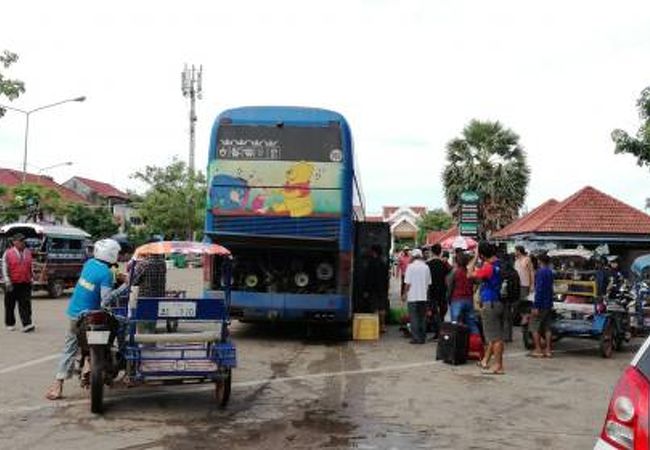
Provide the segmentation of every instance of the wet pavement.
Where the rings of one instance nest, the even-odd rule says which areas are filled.
[[[601,426],[612,386],[640,343],[636,342],[607,361],[599,356],[595,342],[583,340],[561,340],[553,360],[527,358],[519,341],[507,347],[506,376],[483,375],[471,364],[453,367],[435,361],[435,344],[410,346],[394,326],[380,342],[344,342],[306,339],[301,329],[235,323],[232,334],[238,349],[239,366],[234,372],[233,392],[228,408],[220,409],[213,400],[214,387],[208,384],[128,388],[117,386],[106,391],[106,412],[103,417],[90,415],[87,395],[73,378],[65,387],[65,400],[50,403],[42,397],[52,378],[65,327],[64,310],[67,301],[38,298],[33,302],[38,330],[31,335],[0,330],[0,448],[23,449],[115,449],[187,449],[218,448],[241,449],[338,448],[379,449],[444,448],[546,448],[569,449],[592,448]],[[169,280],[187,286],[188,278],[199,287],[198,271],[172,271]]]

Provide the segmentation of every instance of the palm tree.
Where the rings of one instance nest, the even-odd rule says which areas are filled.
[[[476,191],[480,196],[481,212],[483,229],[487,235],[500,229],[515,219],[525,199],[530,175],[530,170],[527,164],[525,152],[519,144],[519,136],[509,129],[505,128],[498,122],[472,120],[463,130],[462,137],[451,140],[447,145],[447,164],[442,175],[447,204],[452,213],[458,210],[460,196],[463,191]]]

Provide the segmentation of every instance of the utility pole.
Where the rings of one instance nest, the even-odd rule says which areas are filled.
[[[182,90],[183,96],[190,99],[190,112],[189,116],[190,128],[189,156],[188,163],[188,181],[190,189],[194,187],[195,169],[195,132],[197,116],[196,115],[196,99],[202,99],[202,65],[197,69],[193,64],[190,68],[186,63],[182,75]],[[194,236],[194,232],[193,228],[195,212],[192,196],[191,194],[188,203],[187,232],[186,239],[193,240]]]
[[[195,109],[197,99],[202,99],[202,65],[197,69],[193,64],[190,68],[186,63],[182,75],[182,90],[183,96],[190,99],[190,115],[189,113],[190,131],[189,156],[188,165],[190,172],[194,174],[195,166],[195,127],[197,119]]]

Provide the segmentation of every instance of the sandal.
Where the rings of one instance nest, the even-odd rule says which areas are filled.
[[[486,369],[481,371],[483,375],[505,375],[505,371],[503,369],[497,370],[490,369]]]
[[[530,352],[532,353],[528,353],[527,356],[535,358],[543,358],[545,355],[542,353]]]
[[[54,385],[50,387],[46,394],[46,399],[54,401],[54,400],[58,400],[63,398],[62,392],[63,388],[62,386],[57,383],[57,384]]]
[[[552,358],[552,353],[550,352],[545,352],[543,355],[544,358]]]
[[[483,370],[488,370],[489,368],[489,366],[488,365],[484,365],[482,361],[480,360],[476,362],[476,366]]]

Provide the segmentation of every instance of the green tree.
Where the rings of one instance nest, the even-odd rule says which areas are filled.
[[[24,83],[20,80],[8,78],[0,71],[0,97],[4,96],[12,101],[19,97],[25,90]],[[9,69],[10,66],[18,60],[18,55],[14,53],[4,50],[0,55],[0,63],[3,69]],[[0,108],[0,118],[4,115],[6,109]]]
[[[206,199],[206,183],[204,175],[200,172],[196,173],[189,171],[184,162],[174,159],[172,163],[166,167],[147,166],[144,171],[135,172],[131,177],[147,184],[148,188],[139,201],[134,202],[145,224],[149,234],[161,234],[168,238],[184,238],[191,239],[195,233],[200,232],[203,228]]]
[[[428,212],[420,218],[419,218],[417,223],[418,227],[418,243],[425,243],[427,232],[448,230],[452,226],[453,222],[452,216],[440,208],[437,208]]]
[[[82,229],[90,234],[94,240],[110,237],[118,232],[119,228],[111,212],[105,207],[91,207],[81,204],[73,204],[68,207],[67,216],[69,223],[74,226]]]
[[[627,153],[636,157],[638,166],[650,166],[650,87],[646,87],[642,92],[636,104],[641,122],[641,125],[635,136],[631,136],[623,130],[617,129],[612,132],[611,137],[615,144],[615,153]]]
[[[146,226],[133,226],[127,223],[125,229],[127,236],[128,242],[136,248],[146,243],[153,237]]]
[[[504,127],[498,122],[472,120],[463,130],[462,137],[451,140],[447,145],[447,163],[442,176],[447,204],[452,213],[457,212],[461,193],[467,190],[478,192],[481,198],[482,222],[484,233],[489,234],[500,229],[515,219],[525,199],[530,176],[530,170],[527,164],[525,153],[519,143],[519,136],[511,130]]]
[[[8,195],[8,200],[6,205],[0,213],[0,222],[7,222],[16,221],[22,217],[26,217],[28,221],[37,221],[41,219],[44,214],[53,214],[56,218],[61,219],[65,215],[66,205],[57,191],[35,184],[23,184],[12,188]]]

